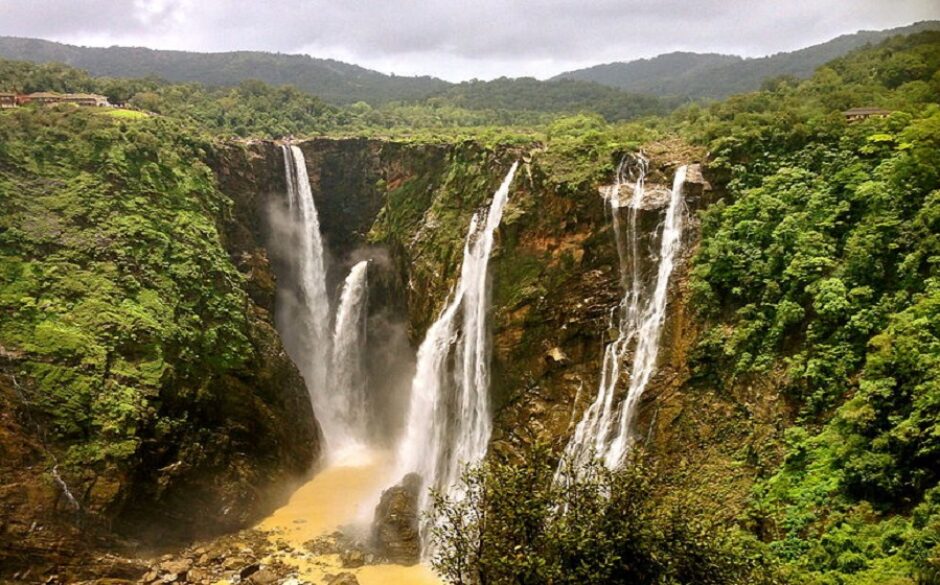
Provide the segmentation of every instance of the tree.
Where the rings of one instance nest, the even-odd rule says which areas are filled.
[[[547,448],[537,446],[519,463],[490,461],[466,471],[453,497],[434,494],[432,542],[435,549],[433,565],[446,582],[456,585],[550,585],[673,584],[718,585],[776,583],[775,570],[764,562],[751,541],[734,531],[709,521],[690,505],[659,499],[661,476],[641,453],[620,470],[610,471],[597,462],[575,473],[570,469],[557,481],[553,459]]]

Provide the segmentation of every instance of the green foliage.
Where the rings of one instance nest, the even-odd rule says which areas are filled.
[[[750,520],[775,553],[792,567],[794,581],[824,584],[913,583],[914,576],[937,575],[936,489],[940,464],[940,384],[940,301],[937,204],[940,187],[940,94],[913,88],[936,85],[940,62],[940,32],[889,41],[833,62],[804,83],[771,85],[766,91],[676,115],[695,139],[707,144],[715,155],[714,169],[727,177],[727,198],[703,213],[703,243],[694,261],[691,286],[696,306],[710,324],[697,351],[696,375],[730,385],[740,378],[775,371],[784,373],[783,391],[799,413],[798,424],[787,432],[787,456],[781,468],[755,486]],[[847,125],[836,110],[859,105],[881,105],[896,110],[891,116]]]
[[[421,99],[448,86],[447,82],[429,77],[407,77],[384,74],[357,66],[328,59],[319,59],[308,56],[246,51],[223,53],[200,53],[181,51],[164,51],[124,47],[95,48],[74,46],[36,39],[0,38],[0,55],[6,58],[38,62],[68,63],[97,75],[111,77],[146,76],[168,80],[178,83],[197,83],[209,86],[236,86],[243,82],[256,79],[272,85],[292,84],[304,92],[315,94],[332,103],[349,104],[363,100],[376,105],[394,101]]]
[[[696,99],[708,98],[721,99],[735,94],[769,88],[782,83],[789,84],[812,75],[817,68],[851,51],[882,42],[890,37],[940,29],[940,22],[934,20],[882,31],[862,31],[849,35],[843,35],[827,42],[795,51],[780,53],[760,58],[743,59],[733,55],[675,52],[648,59],[605,64],[561,74],[558,78],[591,81],[630,91],[662,96],[684,96]],[[915,70],[921,65],[908,54],[895,59],[897,69],[902,79],[906,71]]]
[[[449,498],[435,495],[433,539],[436,550],[433,565],[447,582],[457,585],[474,584],[605,584],[694,584],[699,585],[776,583],[773,568],[764,562],[758,546],[739,533],[705,521],[688,502],[671,502],[657,498],[659,474],[640,457],[613,473],[599,464],[592,464],[575,479],[554,482],[555,468],[547,450],[537,446],[521,463],[489,462],[465,472],[458,487],[461,497]]]
[[[0,59],[0,89],[19,91],[97,92],[108,96],[112,102],[131,106],[140,110],[180,119],[225,136],[276,138],[291,135],[320,135],[329,133],[367,135],[408,135],[444,132],[448,139],[462,132],[472,132],[475,138],[483,140],[497,128],[515,127],[514,134],[531,134],[532,127],[542,127],[560,115],[581,112],[598,112],[610,120],[622,120],[669,111],[673,106],[656,98],[625,93],[618,90],[584,82],[542,82],[532,79],[502,80],[461,84],[422,100],[400,101],[379,100],[373,106],[362,101],[346,105],[329,105],[316,95],[297,88],[303,86],[301,80],[292,79],[293,85],[273,86],[258,80],[246,79],[238,83],[209,86],[198,83],[169,83],[155,78],[137,79],[94,78],[82,71],[56,64],[37,65]],[[111,114],[130,118],[130,113],[122,110]]]
[[[443,101],[472,110],[493,109],[514,112],[534,111],[567,113],[596,112],[609,121],[624,120],[669,112],[674,104],[648,95],[632,94],[599,84],[568,79],[548,82],[539,81],[533,78],[521,78],[511,79],[503,77],[492,81],[472,81],[459,84],[441,93],[428,101]]]
[[[146,429],[153,425],[160,394],[166,387],[195,384],[240,367],[251,350],[247,337],[246,299],[240,279],[221,245],[216,223],[230,203],[217,191],[211,171],[200,160],[209,144],[178,123],[160,118],[131,119],[102,116],[95,110],[68,108],[20,109],[0,118],[0,310],[0,346],[24,355],[21,368],[31,382],[31,399],[51,431],[49,438],[67,447],[65,462],[79,467],[105,460],[120,463],[133,456]]]

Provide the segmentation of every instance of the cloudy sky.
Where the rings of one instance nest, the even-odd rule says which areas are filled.
[[[36,37],[82,45],[128,45],[203,51],[261,50],[329,57],[400,75],[429,74],[452,80],[528,75],[546,77],[559,72],[603,62],[627,60],[678,50],[707,51],[756,56],[799,48],[862,29],[882,29],[940,17],[940,0],[335,0],[11,0],[0,0],[0,35]]]

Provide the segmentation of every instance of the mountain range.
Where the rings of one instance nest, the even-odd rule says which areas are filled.
[[[609,63],[563,73],[553,78],[589,81],[633,92],[664,96],[675,96],[695,99],[708,98],[719,99],[737,93],[756,90],[765,79],[781,76],[809,77],[816,68],[853,50],[880,42],[892,36],[913,34],[929,30],[940,30],[940,21],[924,21],[907,26],[878,31],[863,31],[838,37],[827,42],[790,52],[783,52],[760,58],[744,58],[732,55],[709,53],[674,52],[647,59]]]
[[[536,94],[539,101],[546,92],[563,98],[555,101],[565,106],[579,95],[594,103],[630,102],[629,111],[651,112],[659,109],[635,94],[684,99],[718,98],[759,88],[762,80],[783,75],[806,77],[822,64],[851,51],[895,35],[940,29],[940,21],[924,21],[909,26],[879,31],[862,31],[803,49],[755,58],[709,53],[674,52],[647,59],[610,63],[560,74],[548,81],[503,78],[487,82],[476,81],[454,84],[431,76],[407,77],[386,74],[344,62],[301,55],[247,51],[208,53],[149,49],[138,47],[84,47],[31,38],[0,37],[0,58],[43,63],[57,62],[83,69],[96,76],[125,77],[155,77],[177,82],[197,82],[209,85],[234,85],[251,78],[277,85],[291,84],[338,105],[364,101],[376,106],[393,101],[415,102],[439,96],[470,104],[500,104],[508,100],[517,104]],[[605,106],[621,112],[624,108]]]

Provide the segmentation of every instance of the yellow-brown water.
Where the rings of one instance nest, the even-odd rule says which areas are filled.
[[[375,496],[387,486],[388,468],[381,463],[391,461],[391,457],[378,454],[367,454],[348,464],[339,463],[324,469],[297,490],[286,504],[260,523],[257,528],[271,533],[272,540],[286,542],[293,550],[280,553],[277,558],[298,568],[300,578],[320,584],[326,575],[349,571],[355,574],[361,585],[442,585],[439,579],[427,566],[370,565],[355,569],[342,569],[337,555],[314,556],[304,550],[303,543],[320,536],[332,533],[340,527],[368,519],[368,513],[363,517],[363,506],[374,504]]]

